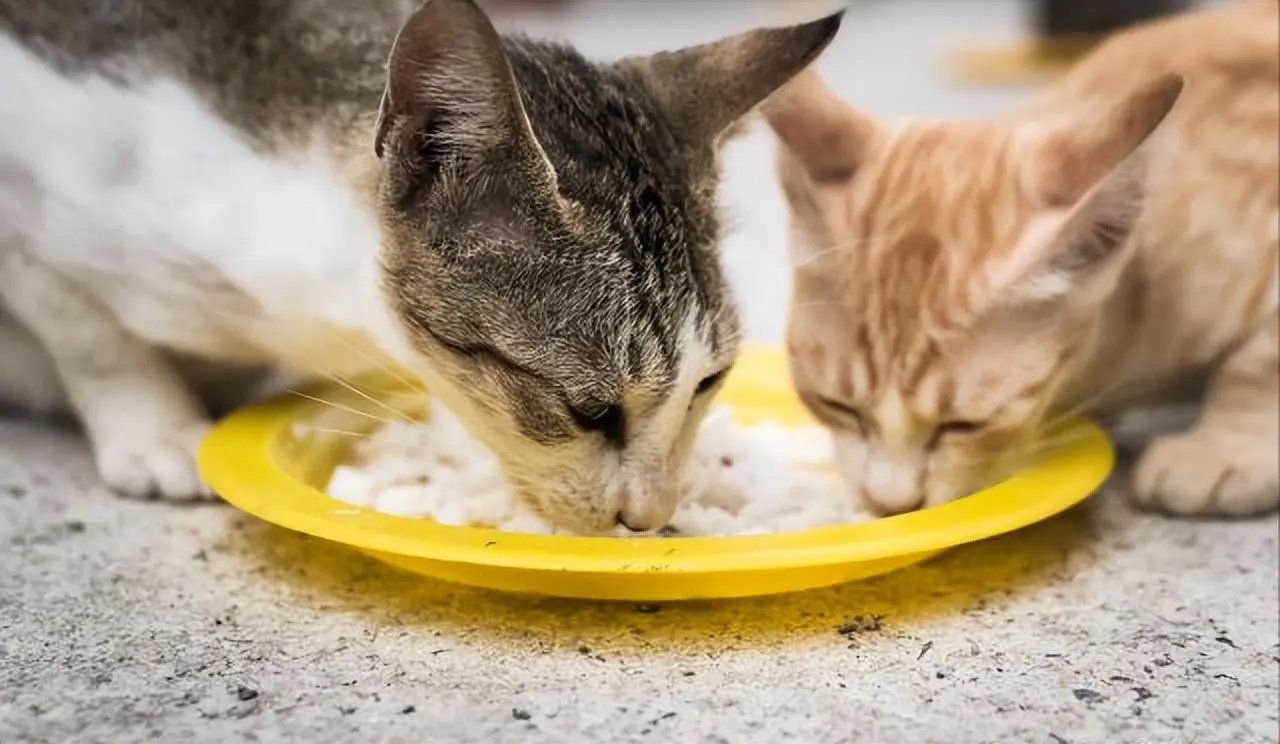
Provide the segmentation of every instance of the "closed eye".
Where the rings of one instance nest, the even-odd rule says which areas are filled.
[[[868,420],[861,411],[854,407],[836,400],[820,396],[812,396],[809,400],[819,408],[826,411],[831,417],[854,425],[864,433],[868,431]]]
[[[621,446],[625,443],[626,427],[626,417],[623,408],[618,405],[611,405],[596,410],[586,411],[570,408],[570,413],[579,427],[585,432],[601,434],[607,441],[617,446]]]
[[[984,425],[979,422],[965,420],[954,420],[941,423],[935,427],[934,431],[929,443],[929,449],[935,448],[944,437],[961,437],[981,431]]]
[[[935,430],[942,435],[961,435],[974,433],[982,429],[983,425],[978,422],[963,420],[956,420],[954,421],[948,421],[938,425]]]
[[[710,391],[720,383],[727,375],[728,369],[726,368],[704,378],[698,384],[695,391],[695,395],[702,395]]]

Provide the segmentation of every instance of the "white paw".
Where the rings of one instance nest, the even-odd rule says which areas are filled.
[[[1204,431],[1193,431],[1182,435],[1161,437],[1153,441],[1139,461],[1134,474],[1133,491],[1135,500],[1142,506],[1184,516],[1200,515],[1245,516],[1274,510],[1280,502],[1280,471],[1273,443]]]
[[[185,501],[210,499],[213,494],[199,477],[195,454],[200,442],[210,426],[206,421],[164,432],[152,432],[150,436],[122,436],[98,444],[96,455],[100,475],[109,486],[123,494],[136,497],[156,497],[168,500]]]

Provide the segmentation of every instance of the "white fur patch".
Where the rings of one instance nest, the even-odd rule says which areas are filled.
[[[379,230],[375,219],[342,182],[335,164],[318,149],[289,160],[258,153],[182,85],[159,78],[126,87],[95,77],[63,78],[8,37],[0,37],[0,244],[0,251],[13,250],[15,237],[33,257],[81,287],[135,335],[150,342],[216,358],[274,362],[309,371],[323,371],[350,354],[348,330],[370,326],[386,330],[385,309],[376,289]]]
[[[680,344],[677,378],[668,396],[657,407],[642,417],[634,417],[635,426],[630,432],[621,460],[620,481],[615,486],[620,488],[620,508],[630,526],[644,528],[662,526],[676,507],[678,481],[673,472],[667,472],[677,458],[673,447],[681,441],[686,429],[696,428],[695,422],[691,422],[690,409],[699,381],[718,370],[711,367],[715,360],[712,351],[698,332],[694,318],[690,316],[685,321]],[[688,441],[692,443],[692,431],[688,431]]]

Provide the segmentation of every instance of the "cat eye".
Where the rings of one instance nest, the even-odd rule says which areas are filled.
[[[973,421],[957,420],[942,423],[936,427],[936,432],[940,435],[961,435],[974,433],[982,428],[981,424]]]
[[[584,411],[570,408],[570,413],[580,428],[585,432],[601,434],[608,441],[615,444],[622,445],[625,435],[625,414],[622,407],[617,405],[612,405],[589,411]]]
[[[727,368],[702,379],[698,384],[694,395],[703,395],[715,387],[727,374],[728,370]]]
[[[929,450],[936,448],[942,439],[949,436],[962,436],[972,434],[982,429],[982,423],[964,420],[954,420],[941,423],[936,426],[928,445]]]
[[[864,433],[869,431],[867,420],[861,411],[847,404],[828,398],[819,396],[814,398],[815,402],[835,417],[854,423]]]

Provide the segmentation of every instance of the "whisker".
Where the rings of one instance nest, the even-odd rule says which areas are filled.
[[[321,398],[296,390],[289,390],[288,393],[309,400],[346,412],[385,424],[389,424],[393,422],[370,413],[358,409]]]
[[[414,423],[414,419],[403,412],[387,403],[372,396],[351,383],[334,374],[325,375],[346,389],[354,393],[362,398],[399,417],[406,423]]]
[[[331,333],[336,341],[347,347],[347,349],[402,385],[412,390],[425,393],[427,390],[420,380],[412,380],[398,372],[390,365],[361,349],[348,339],[337,333]]]
[[[792,310],[800,310],[810,308],[831,306],[844,307],[845,303],[835,300],[814,300],[793,305]]]
[[[1032,459],[1064,446],[1088,439],[1090,435],[1082,432],[1067,432],[1057,436],[1038,438],[1006,450],[979,457],[969,458],[968,463],[980,465],[985,465],[1003,460],[1023,461]]]
[[[297,425],[296,431],[307,433],[322,433],[335,435],[346,436],[353,438],[366,438],[372,435],[367,432],[358,432],[326,427],[321,427],[306,425]]]
[[[1145,396],[1155,382],[1154,380],[1142,380],[1103,388],[1073,403],[1068,407],[1057,412],[1042,422],[1041,429],[1053,428],[1077,416],[1088,415],[1092,418],[1106,418],[1115,416],[1117,412],[1109,412],[1104,409],[1123,407]]]
[[[808,255],[802,260],[792,264],[793,269],[803,269],[826,258],[831,253],[857,250],[868,242],[864,240],[858,239],[841,241],[830,244],[815,252]],[[804,236],[811,240],[821,240],[821,236],[811,235]]]

